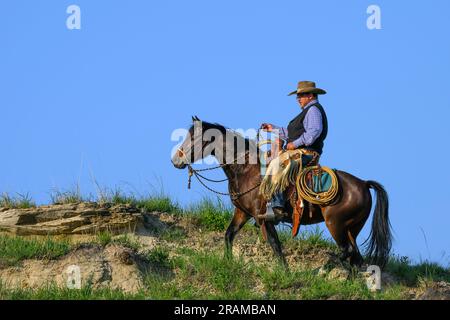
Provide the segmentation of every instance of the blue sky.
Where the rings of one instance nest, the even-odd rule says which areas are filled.
[[[445,265],[450,265],[450,213],[446,203],[450,196],[450,174],[446,166],[450,159],[448,147],[450,106],[449,84],[450,64],[450,43],[448,18],[450,1],[346,1],[345,5],[333,0],[303,1],[104,1],[16,1],[4,1],[0,15],[0,93],[1,123],[0,192],[28,193],[39,203],[49,203],[52,188],[71,189],[78,182],[84,194],[97,193],[93,178],[102,186],[144,193],[159,190],[160,186],[183,205],[210,194],[194,181],[192,190],[186,190],[187,172],[173,169],[169,154],[175,144],[170,138],[173,129],[188,127],[192,113],[205,120],[221,123],[232,128],[257,128],[263,121],[285,126],[299,111],[295,98],[286,97],[299,80],[313,80],[329,93],[320,99],[327,111],[330,127],[321,163],[351,173],[363,179],[377,180],[386,187],[391,199],[390,215],[395,234],[394,252],[420,260],[430,259]],[[382,30],[370,30],[366,27],[367,7],[376,3],[381,9]],[[81,30],[68,30],[66,7],[76,3],[81,9]],[[369,222],[358,239],[363,241],[368,233]]]

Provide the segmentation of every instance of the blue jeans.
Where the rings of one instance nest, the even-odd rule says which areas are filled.
[[[274,207],[279,207],[284,208],[286,203],[284,192],[278,192],[274,194],[271,200],[271,206]],[[304,166],[308,164],[313,158],[313,156],[309,155],[303,155],[302,158],[302,166]]]

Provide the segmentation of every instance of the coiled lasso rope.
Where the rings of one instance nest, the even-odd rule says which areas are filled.
[[[335,198],[338,192],[338,180],[336,175],[334,171],[327,167],[317,166],[305,167],[302,172],[298,176],[296,181],[296,185],[297,191],[300,196],[307,201],[311,203],[320,205],[324,206],[332,202]],[[312,190],[308,185],[306,180],[308,172],[315,170],[319,169],[319,168],[326,172],[331,176],[332,182],[330,189],[328,191],[317,193]]]

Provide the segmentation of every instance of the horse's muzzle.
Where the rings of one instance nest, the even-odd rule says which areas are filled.
[[[188,166],[186,164],[183,164],[179,165],[173,165],[178,169],[184,169]]]
[[[172,163],[175,168],[179,169],[183,169],[187,167],[187,166],[188,165],[179,159],[176,160],[172,159]]]

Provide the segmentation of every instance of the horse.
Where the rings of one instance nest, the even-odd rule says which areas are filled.
[[[281,263],[287,268],[287,264],[274,222],[259,220],[258,215],[265,213],[267,201],[260,195],[258,187],[262,181],[260,157],[256,155],[256,161],[249,161],[251,152],[259,153],[259,149],[255,140],[247,138],[236,132],[219,124],[202,121],[197,117],[192,117],[193,123],[190,127],[186,137],[171,159],[173,166],[178,169],[189,167],[190,175],[198,173],[191,167],[193,163],[210,155],[216,157],[228,180],[228,189],[231,201],[235,208],[233,217],[225,233],[225,255],[231,258],[233,241],[240,229],[253,217],[260,227],[264,236]],[[389,204],[388,195],[384,187],[379,183],[372,180],[364,181],[347,172],[335,170],[339,185],[339,191],[336,200],[325,206],[314,205],[309,203],[305,204],[304,213],[301,218],[300,225],[310,225],[324,222],[340,251],[339,257],[341,261],[346,261],[353,266],[361,267],[364,261],[357,244],[356,239],[366,222],[370,214],[372,206],[372,197],[369,189],[375,190],[376,201],[369,238],[363,243],[366,247],[366,262],[377,265],[382,269],[388,261],[392,243],[391,225],[389,221]],[[283,222],[292,223],[293,204],[289,204],[287,209],[290,214]],[[231,161],[223,161],[223,155],[232,148]],[[207,133],[212,131],[220,133],[224,140],[216,137],[212,138]],[[198,180],[207,187],[199,178],[205,178],[200,175]],[[236,145],[245,146],[242,148],[235,148]]]

